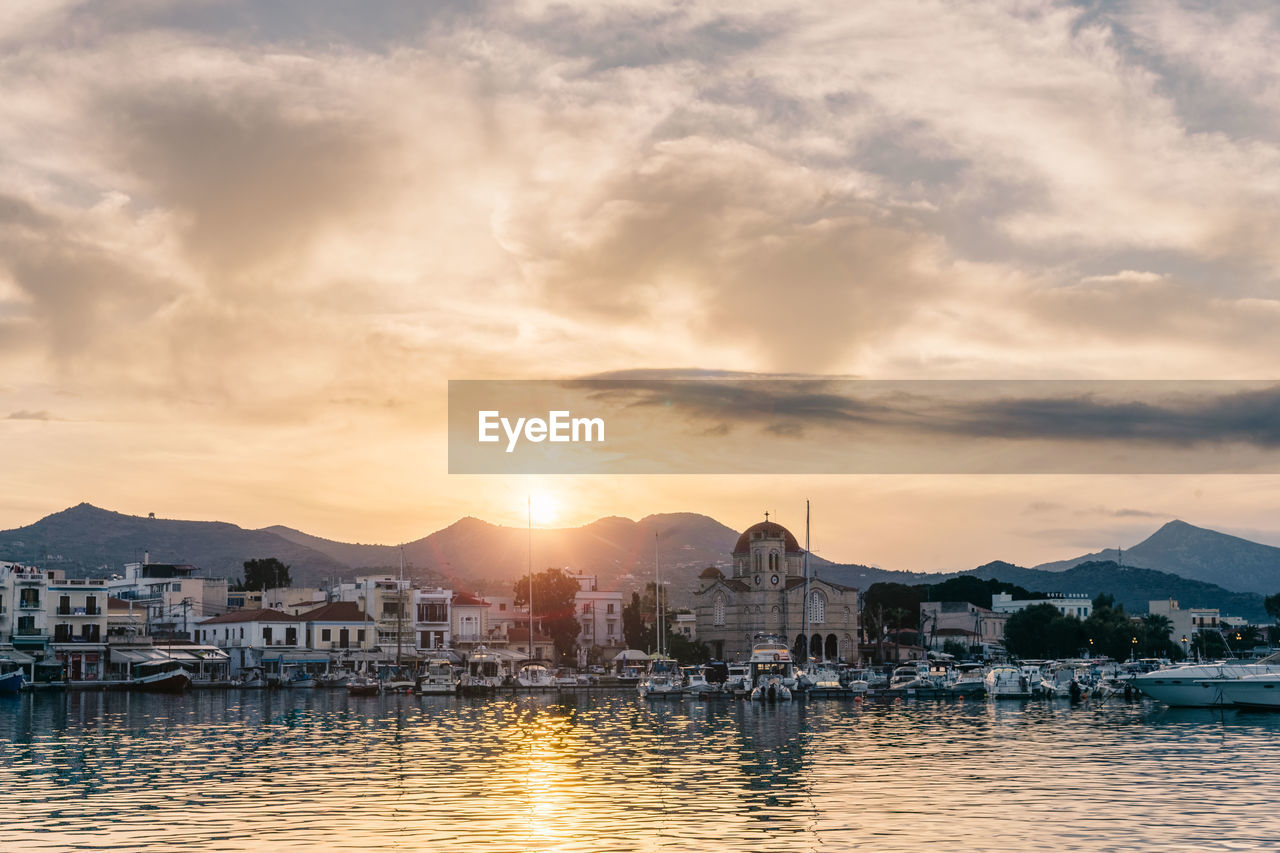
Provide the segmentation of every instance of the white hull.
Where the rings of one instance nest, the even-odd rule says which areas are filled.
[[[1135,676],[1130,683],[1152,698],[1174,707],[1217,707],[1232,704],[1224,695],[1222,688],[1223,683],[1248,676],[1280,674],[1280,667],[1277,662],[1261,663],[1221,662],[1209,664],[1194,664],[1168,668]]]
[[[1222,695],[1226,701],[1239,706],[1264,709],[1280,709],[1280,675],[1258,675],[1225,682],[1218,685]]]

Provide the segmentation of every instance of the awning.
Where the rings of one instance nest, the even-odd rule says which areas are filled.
[[[114,648],[109,650],[112,663],[122,663],[133,664],[146,662],[151,660],[151,657],[143,651],[132,651]]]
[[[0,661],[6,661],[21,665],[28,665],[35,662],[35,657],[14,649],[2,649],[0,652]]]
[[[312,651],[281,651],[271,655],[264,654],[262,661],[278,661],[282,663],[302,664],[307,663],[329,663],[330,659],[327,654],[322,654]]]

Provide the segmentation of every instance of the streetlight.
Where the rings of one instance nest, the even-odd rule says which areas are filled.
[[[1133,636],[1131,639],[1132,648],[1131,646],[1131,661],[1136,660],[1136,651],[1137,637]]]

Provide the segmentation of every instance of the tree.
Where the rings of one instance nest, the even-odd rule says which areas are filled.
[[[1030,606],[1010,616],[1005,627],[1005,647],[1013,655],[1024,658],[1056,658],[1074,656],[1087,642],[1084,623],[1073,616],[1064,616],[1051,604],[1044,603]]]
[[[557,654],[562,658],[568,658],[574,655],[581,626],[576,617],[575,597],[581,588],[577,580],[558,568],[550,568],[533,576],[533,618],[536,630],[540,630],[552,638]],[[513,589],[516,607],[529,606],[530,576],[526,575],[516,582]]]
[[[276,558],[251,559],[243,563],[244,577],[241,586],[243,590],[259,591],[267,589],[287,587],[291,586],[290,567]]]
[[[963,643],[957,640],[952,639],[948,639],[944,641],[942,652],[951,655],[955,658],[966,658],[969,654],[969,648]]]
[[[646,650],[654,647],[655,632],[652,627],[646,624],[644,617],[645,612],[644,603],[638,592],[632,592],[631,602],[624,607],[622,612],[623,634],[628,648]]]
[[[1160,614],[1148,614],[1141,619],[1140,644],[1140,655],[1147,657],[1174,657],[1180,654],[1180,650],[1170,637],[1173,627],[1173,622],[1167,616]]]

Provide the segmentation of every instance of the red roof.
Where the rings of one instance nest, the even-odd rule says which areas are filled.
[[[363,622],[374,621],[354,602],[333,602],[303,613],[301,617],[304,621],[357,622]]]
[[[252,609],[231,611],[196,623],[200,625],[225,624],[261,621],[266,622],[298,622],[305,621],[303,617],[293,615],[269,609]]]
[[[699,577],[703,579],[719,578],[723,578],[724,576],[722,572],[714,566],[709,566],[700,573]]]
[[[490,603],[473,595],[463,592],[458,592],[453,595],[452,604],[459,605],[491,606]]]
[[[750,527],[741,534],[733,550],[733,554],[743,554],[749,552],[751,541],[762,538],[780,538],[784,540],[784,548],[786,553],[800,553],[801,549],[794,535],[780,524],[770,521],[763,521]]]

